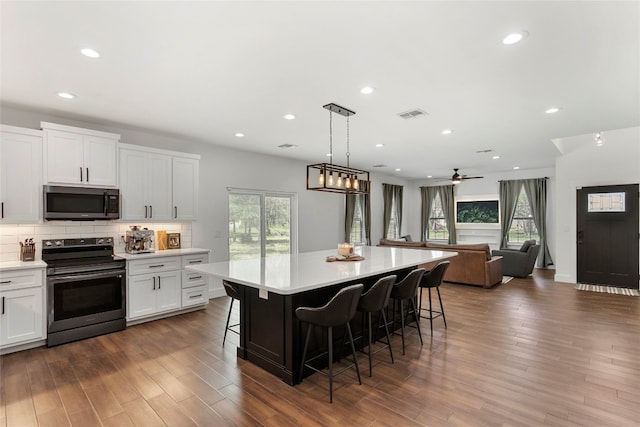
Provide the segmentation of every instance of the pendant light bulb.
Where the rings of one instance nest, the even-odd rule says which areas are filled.
[[[325,171],[323,170],[322,169],[318,178],[318,184],[320,185],[324,185],[325,181]]]
[[[337,183],[337,187],[342,187],[342,185],[343,181],[342,176],[340,172],[338,175]]]
[[[347,178],[345,180],[345,188],[350,189],[351,187],[351,180],[347,175]]]
[[[328,180],[328,184],[329,186],[333,186],[334,185],[334,181],[333,174],[334,173],[330,172]]]
[[[358,188],[358,181],[357,177],[354,177],[353,182],[353,188],[357,190]]]

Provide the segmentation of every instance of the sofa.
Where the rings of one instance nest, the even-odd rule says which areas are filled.
[[[503,256],[503,273],[506,275],[516,277],[527,277],[532,273],[539,251],[540,245],[536,244],[536,240],[529,240],[524,242],[520,249],[504,249],[491,251],[494,256]]]
[[[501,256],[492,256],[489,245],[485,243],[479,244],[459,244],[453,245],[422,242],[408,242],[404,240],[381,239],[378,246],[388,246],[406,248],[438,250],[444,251],[457,252],[458,256],[449,259],[450,265],[444,277],[444,281],[479,286],[489,288],[501,282],[503,274],[503,261]],[[429,270],[434,267],[437,262],[434,262],[419,266]]]

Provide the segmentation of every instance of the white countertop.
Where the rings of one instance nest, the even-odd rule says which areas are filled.
[[[45,268],[48,266],[44,261],[38,260],[34,261],[8,261],[0,262],[0,271],[16,270],[25,269],[41,268]]]
[[[211,275],[218,278],[283,295],[288,295],[384,273],[456,256],[456,252],[388,247],[364,246],[361,251],[366,260],[358,261],[344,261],[326,262],[327,256],[337,256],[337,249],[243,260],[218,262],[185,267],[186,270]]]
[[[159,250],[155,252],[151,253],[134,254],[128,253],[115,253],[115,255],[121,258],[128,260],[147,259],[145,258],[166,257],[173,256],[190,255],[204,253],[209,253],[211,249],[193,248],[185,248],[181,249],[177,249]]]

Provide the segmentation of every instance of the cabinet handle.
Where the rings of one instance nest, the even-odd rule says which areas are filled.
[[[149,218],[152,218],[153,214],[152,207],[152,205],[149,205],[149,209],[150,215],[149,213]]]
[[[3,295],[2,300],[2,312],[1,314],[5,315],[5,298]]]
[[[156,290],[156,278],[154,275],[153,280],[153,290]]]
[[[193,276],[189,277],[189,280],[197,280],[202,278],[202,276]]]
[[[202,260],[191,260],[187,263],[192,264],[197,264],[202,263]]]
[[[145,205],[145,218],[149,217],[148,216],[148,207],[149,206]]]
[[[161,289],[161,278],[162,277],[158,276],[158,289]]]
[[[89,182],[89,170],[87,166],[86,171],[86,181]]]
[[[199,295],[195,295],[189,296],[190,299],[202,297],[202,294],[197,294]]]
[[[0,284],[7,284],[12,282],[11,280],[8,280],[4,281],[0,281]]]
[[[174,206],[174,212],[175,210],[174,217],[175,218],[177,218],[178,214],[178,210],[177,206]]]
[[[83,182],[83,169],[84,168],[80,167],[80,181]]]
[[[4,202],[1,202],[1,218],[4,218]]]
[[[149,268],[155,268],[164,267],[164,264],[160,264],[156,265],[150,265]]]

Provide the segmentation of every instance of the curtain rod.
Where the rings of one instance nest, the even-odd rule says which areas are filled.
[[[514,180],[500,180],[497,182],[503,182],[512,181],[516,181]],[[545,179],[551,179],[548,177],[541,177]],[[540,178],[527,178],[530,179],[542,179]],[[526,179],[519,179],[522,180],[528,180]]]

